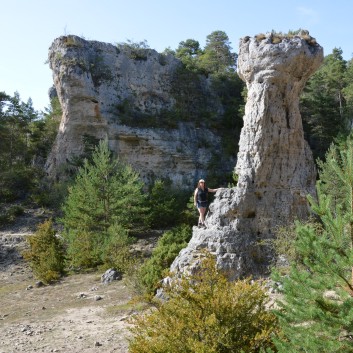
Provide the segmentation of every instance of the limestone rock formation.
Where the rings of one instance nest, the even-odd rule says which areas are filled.
[[[193,235],[188,247],[182,250],[171,266],[171,271],[178,273],[196,268],[202,249],[206,249],[217,255],[217,262],[221,269],[227,270],[231,279],[249,275],[257,276],[266,274],[271,255],[263,241],[273,238],[276,227],[290,223],[296,218],[305,219],[309,212],[306,195],[315,195],[315,183],[316,173],[312,154],[304,138],[299,107],[299,96],[307,80],[320,65],[323,59],[323,50],[321,46],[302,37],[282,38],[280,42],[275,44],[272,33],[260,38],[241,38],[238,61],[238,72],[247,85],[248,97],[245,110],[244,125],[241,133],[236,171],[239,177],[237,187],[218,191],[215,200],[211,205],[206,221],[207,229],[193,228]]]
[[[171,55],[161,55],[154,50],[125,45],[116,45],[86,40],[76,36],[63,36],[54,40],[49,51],[49,63],[52,70],[55,87],[63,112],[59,132],[50,156],[46,164],[47,173],[53,177],[58,177],[63,166],[74,156],[81,155],[84,149],[83,137],[88,136],[98,139],[108,139],[110,148],[122,159],[131,164],[147,182],[156,178],[170,178],[174,184],[190,188],[200,176],[205,176],[213,157],[222,156],[221,137],[207,129],[195,125],[193,120],[181,122],[172,115],[183,107],[191,117],[199,111],[221,114],[223,108],[217,96],[213,94],[208,79],[200,76],[195,80],[182,72],[180,61]],[[225,169],[231,172],[232,166],[225,163]]]

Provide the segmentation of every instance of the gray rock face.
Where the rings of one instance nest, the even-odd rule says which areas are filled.
[[[196,268],[203,248],[217,255],[217,264],[229,273],[229,277],[233,279],[251,274],[255,276],[266,274],[272,254],[264,244],[264,240],[273,238],[276,226],[287,224],[298,218],[304,219],[308,216],[309,210],[306,195],[310,194],[315,196],[315,181],[316,173],[313,158],[308,145],[304,139],[301,118],[299,110],[299,96],[308,78],[320,65],[323,59],[323,48],[317,44],[310,44],[300,36],[282,40],[279,44],[272,44],[272,35],[268,35],[261,41],[248,37],[241,39],[238,62],[239,75],[247,83],[248,95],[244,119],[244,126],[241,133],[236,171],[239,177],[237,188],[218,190],[215,200],[211,205],[206,221],[207,229],[193,228],[193,235],[188,247],[182,250],[171,266],[171,270],[177,273]]]
[[[155,178],[169,177],[175,185],[193,185],[200,176],[206,176],[209,163],[214,156],[221,155],[221,138],[209,130],[196,127],[193,122],[180,122],[171,114],[178,110],[180,103],[188,104],[190,115],[198,111],[222,113],[222,106],[218,98],[213,94],[207,79],[200,76],[193,80],[188,75],[180,76],[181,62],[171,55],[162,55],[151,49],[137,49],[122,45],[115,45],[93,41],[88,41],[76,36],[64,36],[54,40],[49,51],[49,61],[53,74],[55,88],[63,110],[63,114],[57,139],[46,164],[47,173],[54,178],[60,176],[60,170],[73,156],[82,154],[84,147],[82,137],[86,135],[99,139],[108,139],[110,148],[121,158],[133,166],[147,182]],[[191,95],[175,83],[188,88],[196,94]],[[232,167],[225,163],[230,172]]]

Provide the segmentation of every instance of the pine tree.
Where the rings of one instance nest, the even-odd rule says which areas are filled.
[[[347,127],[351,129],[353,125],[353,58],[347,62],[347,70],[346,70],[344,78],[345,86],[342,91],[343,91],[343,95],[346,102],[347,120]]]
[[[83,167],[79,169],[75,182],[69,189],[69,194],[63,208],[64,215],[61,220],[66,230],[65,234],[69,245],[69,255],[75,264],[87,267],[99,263],[103,254],[104,246],[109,235],[109,228],[116,224],[128,230],[137,229],[143,226],[146,209],[144,205],[145,197],[142,191],[143,184],[138,175],[130,166],[113,158],[106,141],[101,141],[93,154],[91,164],[86,160]]]
[[[231,52],[231,48],[228,35],[222,31],[215,31],[208,35],[206,41],[206,45],[202,54],[199,59],[199,66],[204,69],[208,73],[223,73],[227,71],[231,68],[235,68],[237,55]]]
[[[308,135],[307,137],[312,148],[315,156],[323,159],[326,152],[333,141],[340,133],[347,134],[347,126],[349,110],[344,95],[346,82],[345,78],[347,74],[347,64],[342,55],[342,50],[334,48],[333,53],[325,57],[323,65],[312,77],[308,82],[301,97],[301,111],[305,131]]]
[[[353,352],[353,287],[352,276],[353,254],[353,148],[352,139],[350,138],[341,146],[332,147],[329,153],[320,173],[322,180],[317,184],[318,201],[310,200],[312,208],[319,220],[319,227],[311,224],[297,224],[297,233],[296,250],[300,259],[299,263],[292,264],[292,268],[288,277],[280,280],[283,284],[284,299],[279,303],[280,307],[277,313],[284,334],[283,339],[275,341],[279,352],[307,352],[318,353]]]

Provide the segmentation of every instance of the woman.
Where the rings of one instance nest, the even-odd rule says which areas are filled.
[[[198,227],[206,227],[204,222],[205,220],[205,216],[208,205],[208,192],[216,193],[215,192],[220,189],[213,189],[207,188],[204,180],[200,179],[194,193],[194,205],[197,206],[199,213]]]

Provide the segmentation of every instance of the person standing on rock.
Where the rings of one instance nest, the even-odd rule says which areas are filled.
[[[200,179],[194,193],[194,204],[197,208],[199,212],[198,227],[206,227],[205,224],[205,216],[208,205],[208,193],[210,192],[215,193],[215,192],[220,189],[215,189],[207,188],[206,185],[205,180],[201,179]]]

